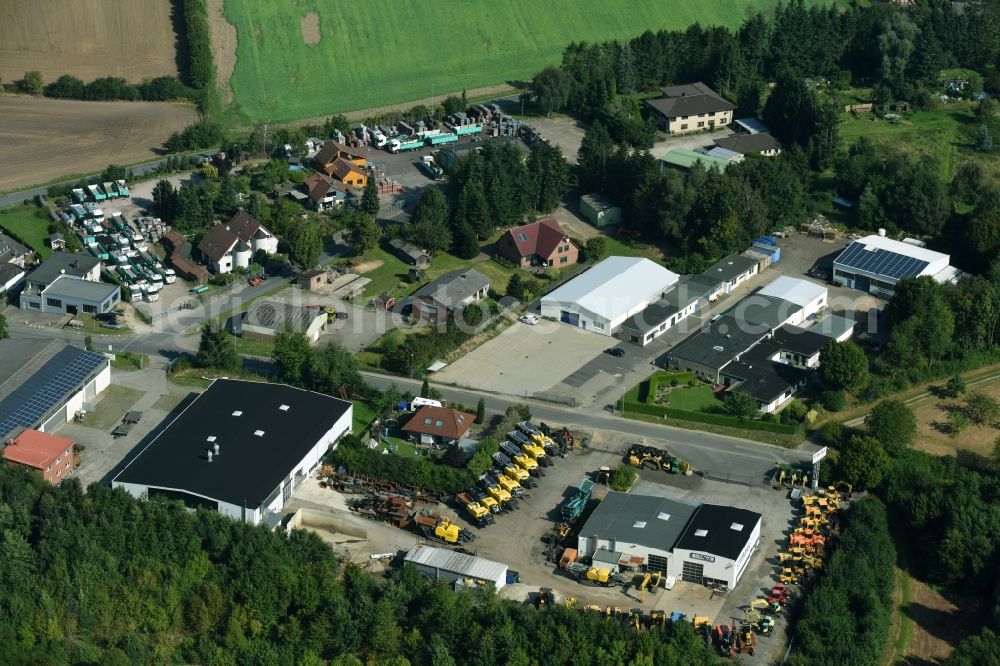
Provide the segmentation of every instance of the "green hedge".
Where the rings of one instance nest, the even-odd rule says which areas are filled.
[[[205,0],[184,0],[184,23],[189,56],[189,70],[188,75],[192,86],[203,89],[209,89],[214,85],[215,77],[215,67],[211,47],[211,42],[207,11],[207,4]]]
[[[799,428],[795,426],[759,421],[746,421],[724,415],[690,411],[632,401],[625,401],[623,411],[646,415],[698,422],[736,428],[771,432],[779,434],[794,435],[799,433]]]

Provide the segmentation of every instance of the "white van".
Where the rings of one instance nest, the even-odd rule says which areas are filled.
[[[443,407],[443,405],[440,401],[419,397],[415,397],[410,404],[410,411],[415,412],[420,408],[424,406]]]

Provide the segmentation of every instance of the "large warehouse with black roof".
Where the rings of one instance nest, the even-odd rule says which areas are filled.
[[[593,558],[612,565],[616,562],[621,566],[642,567],[697,584],[720,583],[732,588],[743,574],[752,554],[759,546],[762,515],[745,509],[719,505],[692,503],[660,497],[630,494],[609,491],[579,532],[577,548],[579,556]]]
[[[159,496],[182,500],[186,505],[209,507],[243,522],[277,524],[282,509],[294,490],[342,436],[350,431],[352,422],[352,403],[325,395],[285,385],[236,380],[218,379],[197,398],[138,454],[112,481],[113,487],[123,488],[136,497]]]

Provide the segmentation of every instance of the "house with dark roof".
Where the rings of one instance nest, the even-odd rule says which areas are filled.
[[[663,97],[646,101],[647,108],[661,130],[669,134],[681,134],[702,131],[708,131],[716,128],[727,127],[731,124],[735,105],[723,98],[703,83],[696,83],[662,87]]]
[[[167,261],[183,279],[198,284],[206,282],[210,276],[207,270],[193,261],[191,256],[192,246],[183,236],[174,230],[169,230],[161,238],[161,243],[167,252]]]
[[[111,384],[110,359],[102,354],[88,352],[60,341],[29,339],[2,339],[0,343],[0,441],[25,428],[49,432],[54,431],[69,421],[82,409],[87,409],[96,396]]]
[[[444,321],[449,314],[460,311],[470,304],[481,301],[488,295],[491,282],[488,278],[474,269],[460,269],[446,274],[419,289],[408,301],[412,306],[412,314],[415,318],[430,322]]]
[[[662,497],[609,491],[580,530],[577,539],[577,549],[579,557],[591,557],[616,569],[627,568],[654,571],[699,585],[720,584],[733,588],[740,580],[754,551],[759,547],[761,515],[742,508],[692,502]]]
[[[0,263],[0,296],[15,289],[24,279],[26,274],[23,268],[13,263]]]
[[[320,307],[309,308],[266,299],[253,303],[246,313],[234,323],[234,333],[239,336],[250,339],[273,341],[279,332],[289,330],[304,334],[310,342],[315,343],[325,329],[328,319],[327,315]]]
[[[389,241],[389,245],[397,256],[410,265],[419,268],[425,268],[431,264],[432,258],[430,254],[425,250],[412,243],[399,238],[394,238]]]
[[[204,507],[253,525],[264,523],[272,527],[280,523],[282,511],[294,492],[345,434],[351,432],[353,403],[287,385],[218,378],[140,451],[112,480],[112,487],[124,489],[135,497],[178,499],[191,508]]]
[[[420,408],[401,429],[412,437],[418,440],[423,444],[452,444],[466,438],[474,422],[476,415],[449,408],[431,406],[427,405]]]
[[[325,172],[327,175],[331,176],[340,182],[348,186],[363,190],[366,186],[368,177],[365,167],[344,159],[337,158]]]
[[[0,264],[13,264],[23,268],[33,259],[34,251],[28,248],[0,230]]]
[[[101,260],[88,254],[60,252],[54,252],[26,277],[27,289],[41,290],[47,287],[58,278],[63,275],[68,275],[91,281],[99,281],[101,272],[102,264]]]
[[[359,199],[359,193],[355,188],[332,178],[323,173],[313,172],[306,180],[303,187],[311,207],[316,210],[322,212],[331,210],[346,203],[353,203]]]
[[[505,259],[522,268],[529,268],[534,266],[562,268],[577,263],[580,251],[562,230],[557,220],[553,218],[545,218],[534,222],[510,229],[501,236],[497,243],[497,251]]]
[[[781,153],[782,147],[780,142],[769,133],[761,132],[752,134],[740,133],[714,140],[715,145],[720,148],[744,155],[749,154],[759,154],[765,156],[775,156]]]
[[[250,265],[254,251],[262,251],[274,255],[277,251],[278,239],[258,221],[241,209],[226,223],[218,223],[209,229],[198,245],[199,254],[212,271],[218,274],[229,273],[238,268],[245,268]]]
[[[327,173],[337,159],[342,159],[363,167],[367,164],[367,153],[362,149],[351,147],[336,141],[329,140],[325,142],[313,158],[317,168]]]

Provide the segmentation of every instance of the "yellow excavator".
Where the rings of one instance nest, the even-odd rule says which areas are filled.
[[[512,458],[516,465],[522,469],[529,472],[538,468],[538,463],[532,458],[526,455],[517,455]]]
[[[645,574],[639,586],[640,598],[640,602],[644,603],[644,594],[647,587],[651,588],[654,590],[658,588],[661,582],[662,574],[658,572],[650,572]]]

